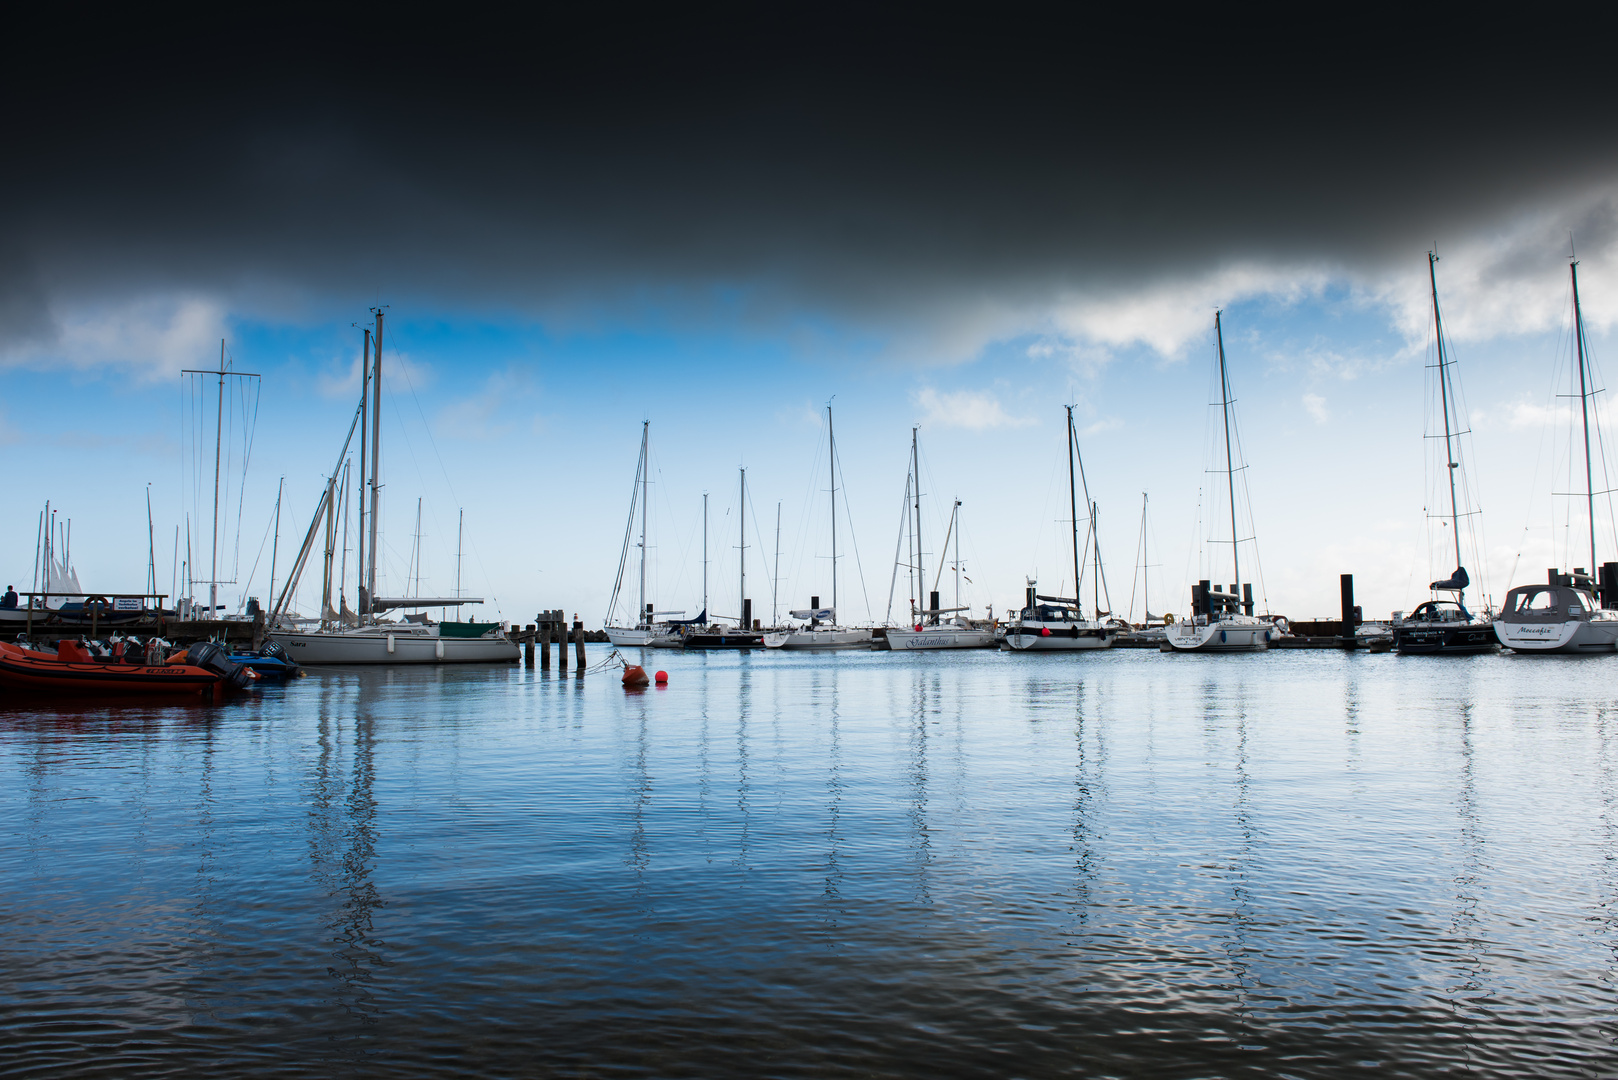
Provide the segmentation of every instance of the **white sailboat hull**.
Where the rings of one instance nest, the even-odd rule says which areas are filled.
[[[341,664],[422,664],[515,662],[521,657],[518,645],[503,636],[471,638],[441,638],[436,627],[403,625],[330,632],[274,632],[269,636],[285,648],[289,657],[300,665]]]
[[[1517,652],[1531,654],[1607,653],[1618,650],[1618,619],[1549,621],[1520,622],[1497,619],[1493,625],[1496,636],[1502,645]]]
[[[1084,651],[1110,648],[1114,643],[1117,632],[1115,627],[1093,621],[1019,622],[1010,624],[1006,629],[1005,646],[1012,651]]]
[[[1175,651],[1208,653],[1253,652],[1266,650],[1274,632],[1272,624],[1263,620],[1244,617],[1236,619],[1225,619],[1206,624],[1199,624],[1186,620],[1166,628],[1165,640]]]
[[[922,630],[889,628],[886,635],[889,648],[894,651],[985,648],[995,646],[995,636],[993,630],[945,626],[923,628]]]
[[[870,629],[815,629],[773,633],[764,635],[764,643],[767,648],[798,649],[840,649],[869,648],[875,640]]]
[[[626,628],[606,627],[605,631],[611,643],[620,647],[640,647],[655,646],[666,643],[668,647],[680,647],[679,637],[662,628],[645,629],[641,628]]]

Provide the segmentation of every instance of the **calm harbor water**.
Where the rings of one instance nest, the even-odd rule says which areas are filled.
[[[1211,658],[1120,651],[1099,656],[651,654],[670,687],[627,694],[610,674],[581,679],[520,669],[334,670],[222,707],[0,709],[0,1070],[10,1075],[1140,1076],[1613,1075],[1618,1053],[1618,661],[1497,656],[1448,660],[1306,652]]]

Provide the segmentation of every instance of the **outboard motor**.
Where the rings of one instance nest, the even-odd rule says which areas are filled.
[[[190,647],[188,651],[189,662],[193,665],[223,676],[230,684],[239,689],[246,687],[252,679],[249,669],[230,660],[226,649],[217,642],[204,642]]]
[[[281,643],[272,639],[260,652],[262,656],[277,660],[286,665],[288,674],[292,676],[298,676],[301,672],[299,665],[292,661]]]

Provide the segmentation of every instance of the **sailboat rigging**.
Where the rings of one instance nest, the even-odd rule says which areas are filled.
[[[1240,534],[1235,495],[1234,441],[1232,435],[1232,396],[1222,336],[1222,312],[1215,311],[1215,327],[1223,428],[1225,469],[1231,528],[1232,573],[1234,581],[1228,592],[1220,590],[1208,580],[1199,581],[1193,593],[1193,615],[1168,628],[1166,639],[1172,650],[1194,652],[1252,652],[1266,649],[1269,641],[1278,634],[1271,622],[1254,616],[1251,583],[1244,590],[1240,568]]]
[[[1569,259],[1576,366],[1579,400],[1586,483],[1584,498],[1589,527],[1590,561],[1588,569],[1579,566],[1570,573],[1550,569],[1546,584],[1517,587],[1509,591],[1492,626],[1500,644],[1521,654],[1600,653],[1618,650],[1618,611],[1610,610],[1618,601],[1618,562],[1597,563],[1594,506],[1591,399],[1598,391],[1594,386],[1580,306],[1576,258]]]
[[[1028,578],[1024,607],[1008,623],[1005,638],[1006,647],[1014,651],[1067,651],[1111,648],[1116,639],[1118,627],[1112,623],[1083,617],[1080,594],[1082,555],[1077,525],[1077,486],[1082,466],[1070,404],[1065,407],[1069,475],[1070,527],[1074,581],[1074,597],[1038,595],[1036,580]],[[1091,506],[1086,481],[1086,503]]]
[[[1460,492],[1466,483],[1457,446],[1462,427],[1451,369],[1454,363],[1446,346],[1436,282],[1437,252],[1429,252],[1429,278],[1435,336],[1438,401],[1442,416],[1445,472],[1450,510],[1448,525],[1453,541],[1455,571],[1447,578],[1429,583],[1430,592],[1453,592],[1453,600],[1430,599],[1418,605],[1408,616],[1395,619],[1392,630],[1394,648],[1402,655],[1460,655],[1492,652],[1499,647],[1488,613],[1478,619],[1466,608],[1464,594],[1471,581],[1462,556],[1461,525],[1471,516],[1460,511]]]
[[[870,647],[875,639],[872,630],[865,628],[848,628],[838,626],[837,518],[836,511],[838,487],[837,459],[832,409],[829,403],[826,408],[828,438],[831,556],[831,606],[822,608],[819,596],[811,596],[809,608],[789,611],[791,618],[807,622],[806,626],[792,630],[778,631],[764,635],[764,644],[770,648],[803,649],[841,649]]]
[[[381,400],[384,315],[376,307],[374,332],[366,335],[368,347],[360,401],[303,542],[278,599],[274,598],[269,620],[272,636],[298,664],[390,664],[476,662],[511,662],[520,659],[519,647],[504,635],[498,623],[467,623],[393,622],[380,619],[380,612],[482,603],[482,597],[377,597],[375,588],[378,551],[381,443]],[[327,526],[327,576],[337,517],[342,511],[336,493],[356,433],[360,436],[363,464],[369,468],[369,476],[361,478],[360,490],[369,496],[369,528],[361,530],[365,546],[359,569],[357,626],[329,625],[307,632],[280,628],[281,617],[287,612],[323,523]],[[370,442],[369,458],[362,452],[368,435]],[[321,599],[326,606],[329,590]]]

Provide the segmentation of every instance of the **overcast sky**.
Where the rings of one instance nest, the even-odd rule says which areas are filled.
[[[148,482],[167,569],[176,525],[199,514],[199,443],[179,369],[211,364],[223,337],[238,368],[265,375],[253,451],[228,531],[232,565],[253,561],[284,474],[283,541],[302,530],[351,418],[359,322],[385,303],[402,373],[385,430],[390,577],[401,583],[422,496],[424,593],[453,588],[455,513],[464,508],[479,560],[467,583],[525,622],[537,607],[566,606],[599,623],[616,566],[641,419],[651,419],[659,467],[654,579],[660,608],[700,604],[700,492],[711,491],[713,577],[734,595],[735,469],[746,463],[767,558],[781,503],[783,608],[829,592],[821,416],[832,396],[871,617],[884,617],[910,426],[920,424],[939,521],[962,498],[975,603],[1011,604],[1028,576],[1063,578],[1063,403],[1077,404],[1115,609],[1126,609],[1143,491],[1151,494],[1154,610],[1184,611],[1186,581],[1223,574],[1208,484],[1213,309],[1223,308],[1265,588],[1272,609],[1304,616],[1334,610],[1337,572],[1356,572],[1368,611],[1411,606],[1435,565],[1423,372],[1432,333],[1426,254],[1433,246],[1473,433],[1467,472],[1482,510],[1479,579],[1498,596],[1567,556],[1566,437],[1552,421],[1567,353],[1569,240],[1576,242],[1596,363],[1618,318],[1618,114],[1597,60],[1532,25],[1487,39],[1412,20],[1362,20],[1321,39],[1263,24],[1090,21],[1056,28],[1029,16],[934,24],[821,8],[794,16],[629,18],[413,25],[251,20],[196,29],[151,22],[20,26],[4,122],[10,165],[0,177],[0,438],[19,465],[0,551],[17,580],[32,573],[36,503],[71,513],[80,576],[103,592],[141,586]]]

